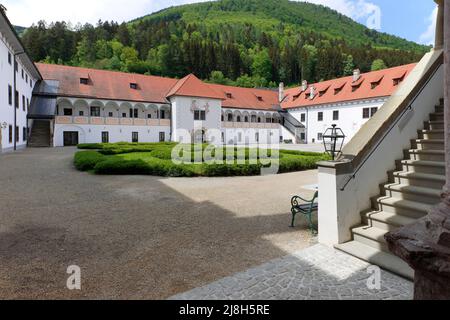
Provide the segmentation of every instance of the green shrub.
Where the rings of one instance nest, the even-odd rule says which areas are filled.
[[[78,146],[80,149],[97,150],[80,152],[75,155],[75,165],[79,170],[86,171],[92,170],[98,174],[134,174],[177,177],[208,176],[212,177],[227,176],[243,176],[260,175],[262,166],[260,161],[264,163],[263,159],[275,157],[272,151],[260,150],[238,147],[223,147],[212,150],[213,160],[219,150],[223,152],[223,157],[217,160],[225,161],[228,157],[233,163],[216,164],[196,163],[176,164],[172,163],[172,151],[176,144],[172,143],[130,143],[122,142],[111,144],[82,144]],[[273,158],[279,165],[279,172],[281,173],[313,169],[317,168],[317,162],[330,159],[326,154],[285,150],[280,150],[278,158]],[[190,145],[186,145],[183,151],[187,153],[192,162],[195,158],[194,148]],[[250,155],[257,155],[258,164],[250,163]],[[242,160],[242,156],[245,156],[245,164],[237,164],[237,159]],[[202,150],[208,147],[205,143]]]
[[[81,152],[77,152],[75,155],[74,160],[74,164],[77,169],[81,171],[86,171],[93,170],[96,165],[104,160],[105,158],[103,155],[98,152],[94,151],[83,151]]]
[[[213,164],[209,165],[205,164],[202,167],[202,176],[215,177],[238,176],[245,176],[260,175],[262,166],[260,164],[256,165],[252,165],[248,164],[242,165],[232,164],[234,165],[220,164]]]
[[[80,144],[76,147],[79,149],[92,150],[100,150],[104,148],[104,144],[100,143],[96,143],[94,144]]]
[[[170,148],[157,148],[150,152],[150,156],[151,156],[158,159],[167,160],[172,160],[172,149]]]
[[[97,174],[127,175],[126,174],[132,175],[135,174],[148,174],[148,166],[146,162],[142,160],[125,160],[118,158],[112,158],[107,160],[97,163],[93,171]]]
[[[171,162],[157,159],[153,159],[149,161],[139,160],[125,160],[121,158],[110,158],[110,159],[100,162],[95,166],[94,171],[97,174],[127,175],[149,175],[173,177],[192,177],[196,174],[191,166],[185,165],[177,165]]]

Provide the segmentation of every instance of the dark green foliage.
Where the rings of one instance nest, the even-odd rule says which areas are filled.
[[[77,152],[75,155],[74,160],[74,164],[77,169],[81,171],[88,171],[93,170],[96,165],[104,160],[105,158],[103,155],[98,152],[94,151],[85,151],[83,152]]]
[[[99,150],[104,148],[104,144],[100,143],[95,143],[91,144],[80,144],[76,147],[78,147],[78,149],[93,150]]]
[[[217,159],[223,163],[207,162],[211,159],[198,159],[199,163],[194,163],[195,154],[191,145],[183,145],[187,148],[189,163],[173,163],[172,158],[172,151],[176,144],[170,143],[145,143],[141,144],[131,143],[120,143],[118,144],[85,144],[78,147],[88,150],[93,148],[99,151],[86,151],[75,153],[75,167],[81,171],[92,171],[97,174],[132,175],[136,174],[175,177],[210,176],[248,176],[261,174],[261,168],[268,164],[264,161],[270,158],[274,164],[278,164],[280,173],[313,169],[317,168],[317,161],[329,160],[325,154],[280,150],[278,158],[274,151],[236,148],[226,148],[231,154],[224,152],[224,156]],[[199,148],[203,151],[211,146],[205,144]],[[212,153],[213,158],[220,149],[215,148]]]
[[[418,61],[429,48],[394,36],[372,30],[331,9],[319,5],[283,0],[221,0],[173,7],[125,24],[101,21],[95,26],[87,24],[76,30],[69,29],[67,23],[59,22],[48,25],[41,21],[24,32],[22,39],[34,61],[40,61],[180,78],[192,72],[202,79],[217,83],[250,87],[276,86],[276,82],[283,81],[287,85],[298,85],[302,79],[314,82],[351,74],[354,67],[364,72],[370,71],[374,60],[382,59],[387,67],[391,67]]]

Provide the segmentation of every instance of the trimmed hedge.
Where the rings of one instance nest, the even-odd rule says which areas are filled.
[[[97,174],[130,175],[149,175],[173,177],[183,177],[204,176],[215,177],[260,175],[265,159],[271,157],[272,151],[265,150],[257,155],[258,164],[249,161],[250,154],[254,155],[256,151],[248,148],[244,150],[233,148],[234,152],[227,155],[224,148],[223,161],[228,157],[232,160],[242,160],[241,154],[245,155],[245,164],[231,163],[218,164],[196,163],[176,164],[172,162],[172,151],[176,144],[172,143],[136,144],[123,143],[116,144],[90,144],[80,145],[79,149],[90,150],[77,152],[74,159],[75,167],[81,171],[91,171]],[[317,162],[330,159],[326,155],[317,153],[279,150],[279,158],[273,160],[272,164],[279,165],[279,173],[316,169]],[[189,155],[188,159],[194,159],[195,153],[188,149]],[[214,149],[212,153],[214,159],[217,149]],[[203,150],[208,146],[204,145]]]
[[[83,152],[76,152],[74,160],[74,164],[77,169],[81,171],[89,171],[94,169],[97,164],[101,162],[105,159],[104,155],[100,154],[99,152],[93,151],[85,151]]]

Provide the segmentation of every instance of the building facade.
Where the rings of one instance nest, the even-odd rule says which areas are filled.
[[[176,79],[57,65],[34,63],[30,60],[5,14],[1,9],[0,27],[0,87],[6,93],[0,96],[1,151],[7,151],[25,147],[59,147],[76,145],[80,143],[115,142],[208,142],[218,144],[243,145],[291,143],[322,143],[325,130],[335,124],[343,130],[349,141],[359,130],[382,106],[414,68],[414,64],[363,74],[356,70],[353,76],[312,84],[303,82],[301,86],[285,90],[281,83],[279,90],[244,88],[205,83],[191,74],[182,79]]]
[[[351,140],[364,124],[373,117],[411,72],[416,64],[412,64],[363,74],[356,70],[351,76],[309,85],[305,82],[300,87],[287,90],[281,106],[306,127],[305,135],[300,138],[306,143],[322,143],[325,131],[335,123],[345,133],[347,141]]]
[[[37,69],[26,53],[3,10],[0,9],[0,111],[0,151],[3,152],[26,147],[28,134],[28,129],[27,116],[32,97],[32,93],[35,83],[42,78]]]

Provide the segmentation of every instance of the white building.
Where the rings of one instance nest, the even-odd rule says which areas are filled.
[[[36,82],[41,79],[41,75],[34,64],[25,52],[24,48],[2,9],[0,9],[0,111],[0,151],[3,152],[26,147],[27,143],[28,130],[27,117],[28,110],[31,101],[33,88]]]
[[[368,120],[373,117],[376,113],[396,90],[398,86],[409,74],[416,64],[402,66],[363,74],[356,70],[353,76],[308,85],[305,81],[301,87],[286,90],[282,107],[306,127],[305,135],[300,136],[302,141],[308,143],[321,143],[323,135],[328,128],[335,124],[342,129],[346,136],[346,141],[350,141],[353,137]]]
[[[80,143],[107,142],[152,142],[169,141],[210,142],[242,145],[277,143],[284,139],[295,140],[294,135],[282,127],[283,117],[280,113],[280,103],[278,99],[278,92],[270,90],[238,88],[204,83],[193,75],[189,75],[181,80],[108,71],[44,64],[36,64],[45,79],[36,88],[31,112],[29,117],[34,120],[31,136],[32,145],[70,146]],[[33,133],[36,125],[39,131],[43,127],[52,134],[37,136],[48,141],[37,140]],[[303,130],[301,124],[297,122],[298,130]]]

